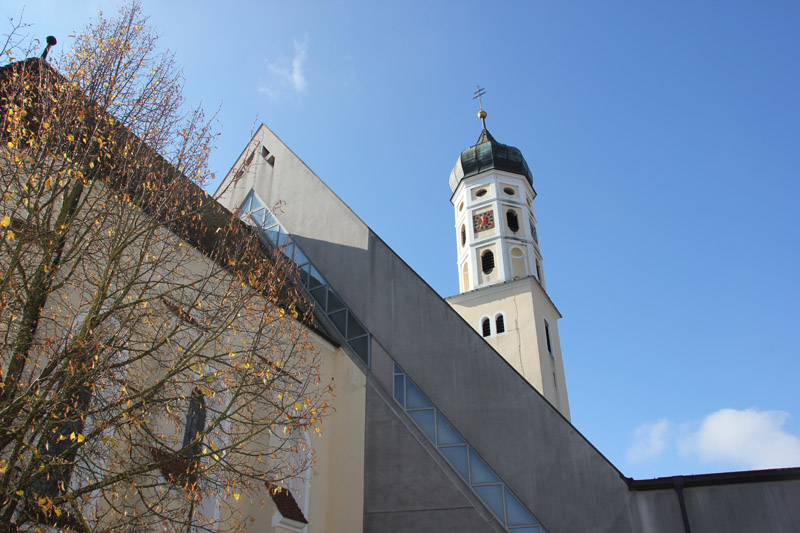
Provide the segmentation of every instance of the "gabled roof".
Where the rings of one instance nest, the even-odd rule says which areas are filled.
[[[131,202],[162,223],[172,233],[185,241],[199,252],[231,273],[247,280],[248,274],[261,275],[265,268],[284,268],[289,266],[280,261],[279,256],[261,245],[251,228],[213,198],[197,183],[188,177],[160,154],[118,121],[108,121],[108,112],[81,95],[86,100],[86,109],[91,111],[81,122],[97,121],[105,131],[105,135],[114,138],[119,148],[109,157],[100,159],[90,168],[86,165],[85,172],[89,179],[101,179],[112,189],[127,194]],[[54,84],[65,82],[64,76],[41,58],[34,57],[0,66],[0,111],[4,115],[8,106],[15,102],[17,87],[9,82],[16,77],[27,77],[33,86],[31,103],[27,105],[27,118],[34,126],[40,119],[37,103],[40,93],[52,92]],[[276,294],[266,295],[275,298],[280,307],[294,303],[300,312],[298,320],[335,346],[339,345],[327,330],[315,320],[313,313],[305,313],[307,302],[296,301],[293,284],[288,280],[279,287]],[[134,153],[150,162],[149,171],[131,170],[124,159]],[[0,131],[0,138],[4,147],[8,138],[5,131]]]

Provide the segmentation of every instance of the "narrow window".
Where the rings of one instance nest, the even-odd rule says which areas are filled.
[[[69,485],[77,452],[73,436],[82,434],[84,430],[84,415],[88,411],[91,400],[91,383],[87,382],[79,375],[74,383],[61,382],[57,387],[58,392],[64,398],[54,406],[53,420],[58,420],[52,429],[45,431],[37,446],[41,463],[40,468],[48,472],[34,481],[31,485],[34,493],[40,496],[55,496],[64,492]]]
[[[199,388],[195,388],[192,393],[187,414],[186,423],[183,441],[183,451],[188,455],[199,455],[201,436],[205,428],[206,414],[206,410],[203,392]]]
[[[162,463],[160,470],[165,479],[180,486],[194,485],[197,480],[197,472],[200,464],[202,449],[202,439],[206,424],[206,409],[204,395],[200,387],[195,387],[191,394],[187,411],[182,450],[175,452],[158,448],[151,448],[152,457]],[[189,518],[191,521],[191,512]]]
[[[555,369],[553,372],[553,377],[554,393],[556,406],[560,406],[558,387]]]
[[[465,225],[462,224],[461,229],[461,234],[460,232],[461,238],[461,243],[462,247],[465,245],[466,241],[466,236]]]
[[[275,157],[272,155],[266,147],[262,145],[261,150],[261,156],[266,160],[269,165],[274,166]]]
[[[492,272],[495,266],[494,257],[493,253],[491,251],[487,251],[482,254],[481,258],[482,270],[483,274],[488,274]]]
[[[549,325],[545,319],[544,323],[546,338],[546,344],[548,352],[552,355],[553,355],[552,348],[551,337]]]
[[[482,333],[483,337],[487,337],[490,336],[491,332],[491,326],[489,318],[485,318],[482,322]]]
[[[41,496],[55,496],[64,493],[69,486],[82,440],[76,438],[84,433],[87,421],[91,419],[87,416],[93,397],[94,388],[97,384],[92,376],[85,372],[92,361],[102,364],[109,364],[105,359],[109,355],[103,352],[111,345],[112,340],[104,336],[102,339],[86,339],[68,346],[63,353],[75,358],[75,371],[70,373],[56,384],[56,401],[52,409],[52,417],[47,417],[46,426],[38,443],[38,469],[46,472],[31,483],[32,493]],[[82,324],[87,318],[83,313],[76,322]],[[101,391],[109,388],[100,386]]]
[[[536,263],[536,271],[537,279],[538,279],[540,283],[542,283],[542,279],[541,264],[539,260],[537,258]]]
[[[506,214],[508,228],[515,234],[519,229],[519,223],[518,218],[516,214],[513,210],[509,210]]]
[[[504,318],[502,314],[501,314],[496,317],[496,332],[497,334],[502,333],[505,331],[504,324]]]
[[[469,289],[469,277],[468,264],[464,262],[462,269],[462,276],[463,288],[464,292],[468,291]]]

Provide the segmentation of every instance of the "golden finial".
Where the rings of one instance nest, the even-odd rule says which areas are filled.
[[[485,89],[481,88],[478,84],[478,89],[474,92],[475,96],[474,95],[473,99],[478,99],[479,103],[480,109],[477,116],[481,119],[482,124],[484,131],[486,128],[485,124],[485,120],[487,113],[483,110],[482,105],[482,97],[485,93]]]

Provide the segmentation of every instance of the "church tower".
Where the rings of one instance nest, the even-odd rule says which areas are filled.
[[[449,181],[455,213],[460,294],[447,299],[448,303],[470,324],[526,379],[555,407],[569,420],[570,416],[557,324],[561,315],[547,294],[533,202],[536,196],[531,172],[519,149],[497,142],[485,127],[486,113],[482,108],[478,115],[484,125],[476,144],[463,151],[450,175]]]

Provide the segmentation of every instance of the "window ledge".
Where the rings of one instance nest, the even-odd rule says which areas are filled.
[[[308,524],[285,517],[278,511],[272,516],[272,527],[279,527],[294,533],[304,533]]]

